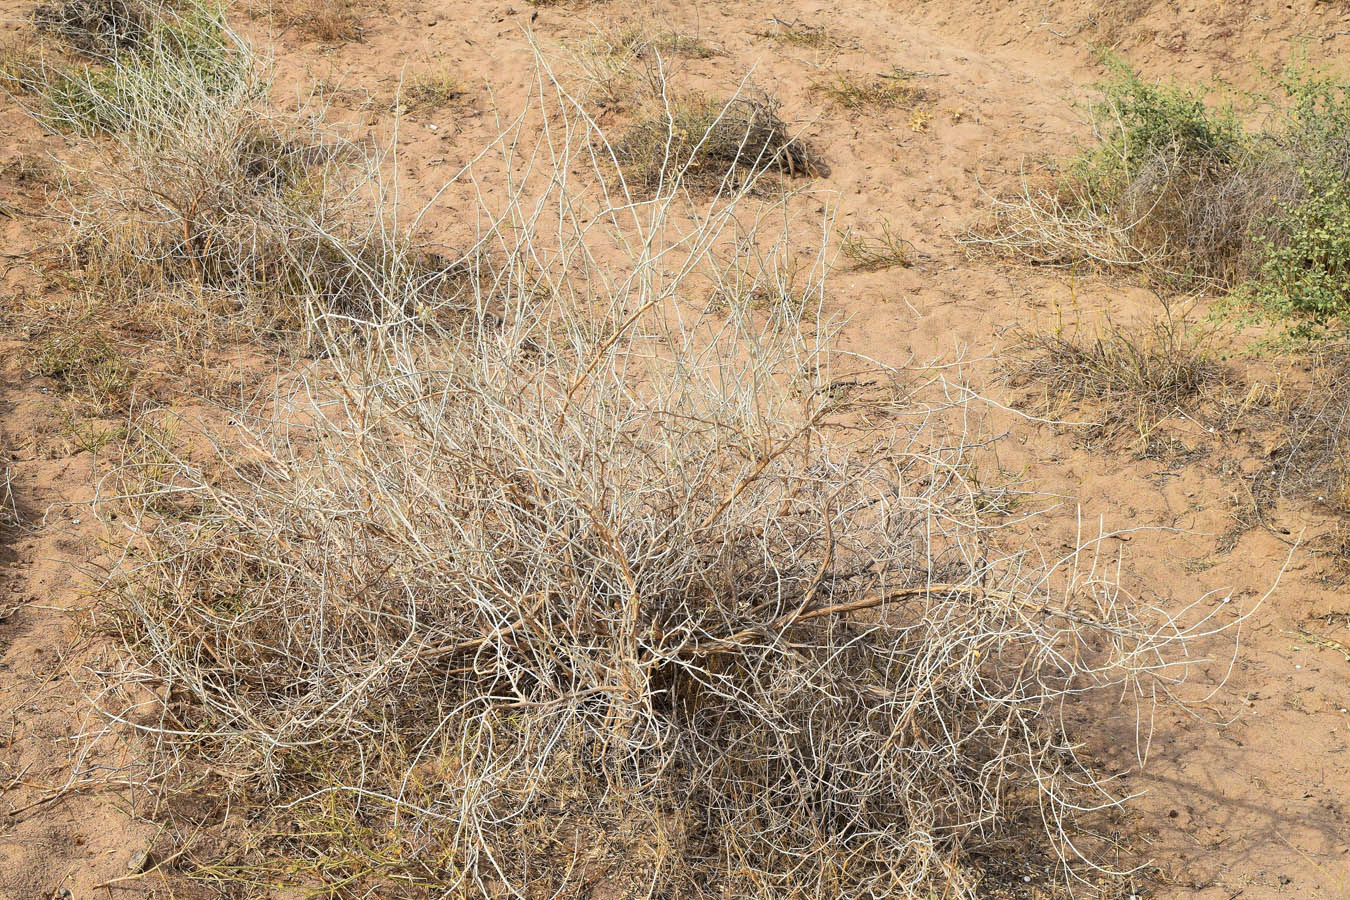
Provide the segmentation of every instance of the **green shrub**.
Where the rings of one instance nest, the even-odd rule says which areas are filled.
[[[1069,162],[1058,182],[1037,190],[1028,185],[1017,197],[997,201],[992,226],[969,239],[1002,247],[1044,264],[1141,268],[1154,283],[1175,288],[1218,287],[1259,313],[1294,322],[1294,330],[1304,332],[1350,319],[1350,160],[1350,81],[1296,64],[1290,67],[1269,96],[1245,95],[1251,120],[1262,114],[1262,128],[1244,128],[1233,104],[1208,105],[1201,90],[1183,85],[1147,83],[1121,61],[1109,60],[1110,78],[1100,85],[1101,99],[1090,107],[1097,142]]]
[[[1096,86],[1103,98],[1090,107],[1100,145],[1079,163],[1080,170],[1089,177],[1108,179],[1138,175],[1154,156],[1162,153],[1216,167],[1234,163],[1242,153],[1245,136],[1231,105],[1212,109],[1205,104],[1201,91],[1176,83],[1162,84],[1145,82],[1124,62],[1112,58],[1106,62],[1112,77]],[[1111,194],[1126,186],[1122,184],[1105,181],[1099,186]]]
[[[1350,193],[1345,184],[1350,175],[1350,83],[1315,71],[1296,67],[1280,81],[1284,109],[1276,135],[1267,140],[1297,174],[1297,188],[1253,236],[1261,260],[1256,279],[1243,293],[1256,301],[1257,307],[1274,318],[1295,320],[1295,331],[1308,334],[1327,326],[1350,322]]]
[[[1305,194],[1303,200],[1277,221],[1278,237],[1261,237],[1262,260],[1258,279],[1252,290],[1254,297],[1271,313],[1279,317],[1299,320],[1301,332],[1335,323],[1345,324],[1350,317],[1350,193],[1343,179],[1328,173],[1304,169]]]

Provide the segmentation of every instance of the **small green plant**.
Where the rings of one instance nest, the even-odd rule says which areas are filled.
[[[884,221],[880,237],[871,237],[850,233],[845,236],[841,245],[841,254],[852,263],[854,268],[863,271],[875,271],[895,267],[909,267],[912,263],[910,252],[912,244],[896,234],[889,222]]]
[[[1253,298],[1272,315],[1297,321],[1295,330],[1307,333],[1335,323],[1344,325],[1350,316],[1350,193],[1343,178],[1305,170],[1305,197],[1284,216],[1272,222],[1276,237],[1258,237],[1262,258],[1258,279],[1250,290]]]
[[[1119,58],[1107,58],[1108,79],[1096,85],[1102,96],[1090,109],[1101,146],[1087,156],[1087,164],[1122,174],[1137,174],[1153,155],[1164,152],[1214,165],[1232,163],[1241,151],[1244,135],[1233,108],[1228,105],[1212,108],[1206,104],[1201,91],[1178,83],[1153,83],[1145,81]]]
[[[406,82],[401,93],[401,104],[405,112],[421,112],[443,108],[462,98],[465,92],[459,80],[448,70],[436,69],[417,73]]]
[[[1258,307],[1274,317],[1295,321],[1294,332],[1310,334],[1333,325],[1345,325],[1350,317],[1350,175],[1350,82],[1295,66],[1279,83],[1287,102],[1281,127],[1281,148],[1298,176],[1285,201],[1254,235],[1260,259],[1258,276],[1248,293]]]
[[[868,81],[844,72],[833,72],[829,77],[812,85],[813,90],[837,106],[854,111],[908,108],[927,99],[927,92],[915,83],[915,74],[896,69]]]

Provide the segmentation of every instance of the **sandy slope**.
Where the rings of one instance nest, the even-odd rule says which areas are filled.
[[[1086,131],[1069,103],[1093,77],[1086,42],[1106,36],[1149,72],[1249,80],[1304,39],[1315,54],[1350,50],[1344,3],[1197,2],[1182,6],[1098,5],[982,2],[627,4],[622,0],[573,8],[518,4],[414,1],[369,12],[364,41],[330,48],[306,41],[292,28],[275,35],[281,102],[323,80],[338,87],[335,116],[386,132],[400,72],[440,66],[459,76],[470,95],[456,104],[403,120],[400,148],[409,200],[428,196],[494,131],[491,104],[508,111],[522,100],[532,57],[526,30],[546,49],[630,17],[696,34],[720,51],[711,59],[678,61],[677,77],[688,86],[723,90],[749,69],[825,153],[831,172],[802,203],[834,203],[841,225],[875,230],[886,219],[920,251],[914,267],[871,274],[841,271],[833,279],[832,302],[850,321],[843,344],[889,363],[964,357],[969,377],[998,400],[1011,400],[987,360],[1006,346],[1012,325],[1045,326],[1057,319],[1143,321],[1160,313],[1149,293],[1112,282],[1067,279],[965,254],[951,238],[980,213],[982,184],[1006,184],[1029,158],[1062,152]],[[1140,596],[1178,603],[1217,589],[1246,604],[1265,594],[1288,559],[1285,577],[1245,631],[1230,690],[1202,710],[1225,727],[1168,712],[1157,721],[1148,766],[1125,780],[1137,821],[1122,837],[1133,860],[1156,860],[1158,897],[1338,897],[1350,892],[1350,755],[1350,661],[1340,652],[1304,641],[1299,626],[1350,644],[1350,597],[1320,580],[1320,560],[1286,541],[1329,527],[1315,511],[1285,503],[1272,514],[1273,531],[1252,529],[1225,553],[1218,537],[1228,530],[1238,477],[1263,465],[1261,433],[1210,434],[1201,423],[1171,422],[1175,437],[1197,451],[1189,460],[1145,458],[1126,445],[1086,449],[1074,435],[1003,415],[993,425],[1010,433],[998,451],[1000,468],[1062,502],[1033,533],[1045,553],[1062,552],[1081,527],[1130,530],[1105,546],[1121,556],[1125,583]],[[85,605],[76,568],[99,550],[86,507],[95,461],[63,444],[53,386],[26,374],[22,336],[10,320],[0,344],[0,432],[30,529],[0,535],[0,609],[22,604],[0,624],[0,802],[19,813],[0,821],[0,898],[46,897],[65,886],[82,898],[99,882],[121,876],[148,838],[145,826],[129,824],[118,791],[77,791],[31,808],[68,777],[68,736],[80,726],[83,704],[73,678],[89,644],[69,610]],[[832,69],[874,76],[898,66],[925,74],[930,118],[919,126],[906,110],[859,114],[831,108],[809,86]],[[20,218],[0,221],[8,252],[24,252],[42,238],[25,216],[40,209],[30,189],[7,177],[0,189]],[[1134,720],[1108,722],[1091,738],[1093,752],[1122,770],[1134,764]],[[0,119],[3,158],[61,147],[7,108]],[[830,44],[813,48],[772,41],[773,19],[827,26]],[[431,233],[453,243],[457,226],[453,209],[431,215]],[[28,272],[10,271],[4,290],[43,290]],[[262,40],[272,29],[240,12],[236,18]],[[27,3],[4,0],[2,16],[20,17]],[[104,748],[101,764],[119,765],[119,748]],[[148,879],[116,886],[119,891],[144,889]],[[1228,669],[1222,659],[1208,668],[1216,679]]]

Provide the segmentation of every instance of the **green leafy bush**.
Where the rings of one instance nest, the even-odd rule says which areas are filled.
[[[1342,178],[1332,177],[1326,172],[1304,170],[1305,194],[1304,199],[1277,222],[1279,232],[1277,238],[1261,237],[1262,260],[1258,279],[1252,290],[1254,297],[1276,316],[1299,320],[1302,331],[1350,319],[1350,191]]]
[[[1294,331],[1307,332],[1335,323],[1350,323],[1350,142],[1350,81],[1299,64],[1290,66],[1269,95],[1247,94],[1243,106],[1246,121],[1261,121],[1261,127],[1245,127],[1233,103],[1207,105],[1203,90],[1174,83],[1148,83],[1121,61],[1108,60],[1110,78],[1097,86],[1101,98],[1090,107],[1096,142],[1070,161],[1055,184],[1038,190],[1028,186],[1014,198],[997,200],[991,227],[970,240],[1000,246],[1042,264],[1143,269],[1155,284],[1191,289],[1203,284],[1223,290],[1259,313],[1294,322]]]
[[[1176,83],[1162,84],[1145,82],[1126,63],[1114,59],[1106,61],[1112,77],[1094,87],[1102,93],[1102,99],[1090,107],[1100,145],[1095,151],[1089,152],[1080,168],[1086,175],[1113,178],[1138,174],[1154,155],[1167,154],[1180,158],[1198,160],[1213,166],[1231,165],[1241,155],[1245,138],[1243,130],[1231,106],[1212,109],[1206,105],[1201,91]],[[1103,188],[1118,190],[1125,185],[1102,183]]]
[[[1256,301],[1258,308],[1277,318],[1296,320],[1295,331],[1306,333],[1350,322],[1350,192],[1345,184],[1350,175],[1350,83],[1318,72],[1296,67],[1280,81],[1284,108],[1277,135],[1269,138],[1273,153],[1281,154],[1297,175],[1297,189],[1253,237],[1261,259],[1257,277],[1244,293]]]

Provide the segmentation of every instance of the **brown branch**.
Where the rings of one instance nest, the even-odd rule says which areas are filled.
[[[707,655],[732,649],[745,640],[771,629],[780,630],[802,621],[825,616],[842,614],[874,607],[898,600],[933,594],[952,594],[956,593],[979,594],[1007,600],[1015,599],[1005,592],[991,591],[972,585],[948,584],[931,584],[922,586],[894,590],[881,595],[870,595],[855,600],[806,611],[798,610],[784,615],[764,625],[742,630],[705,646],[691,648],[690,652],[695,655]]]

